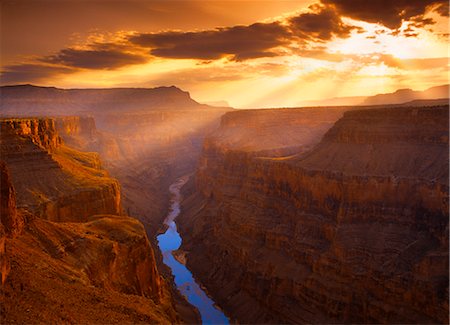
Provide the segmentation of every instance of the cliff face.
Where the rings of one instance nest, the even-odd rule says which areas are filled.
[[[51,119],[1,119],[1,156],[9,167],[17,193],[17,203],[18,207],[27,209],[43,218],[56,221],[85,221],[88,216],[98,213],[121,214],[120,199],[120,189],[117,181],[108,177],[107,173],[100,168],[100,161],[97,155],[92,153],[82,153],[64,146],[55,128],[55,121]]]
[[[129,217],[113,215],[121,213],[118,183],[103,171],[97,155],[75,151],[62,144],[52,119],[24,119],[12,121],[5,119],[0,121],[2,127],[1,140],[2,157],[6,163],[1,165],[2,194],[0,235],[0,268],[2,276],[1,323],[69,322],[76,323],[136,323],[172,323],[179,320],[173,306],[171,295],[157,270],[155,257],[143,226],[139,221]]]
[[[354,322],[377,323],[448,323],[448,106],[428,108],[394,108],[347,112],[324,136],[321,142],[307,153],[302,150],[304,136],[299,137],[299,154],[281,157],[278,150],[267,151],[262,155],[248,149],[254,139],[245,142],[240,136],[222,137],[231,133],[227,118],[233,119],[233,112],[226,116],[220,130],[206,141],[194,188],[187,190],[180,222],[184,248],[188,251],[188,265],[206,286],[226,312],[244,323],[274,322],[279,323],[350,323]],[[281,124],[272,141],[285,136]],[[259,120],[252,119],[254,124],[246,128],[258,129]]]

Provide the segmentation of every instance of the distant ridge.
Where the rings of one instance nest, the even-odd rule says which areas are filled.
[[[409,89],[400,89],[392,93],[384,94],[380,94],[366,98],[362,104],[365,105],[371,105],[394,104],[401,104],[409,101],[420,100],[438,99],[449,98],[449,85],[443,85],[441,86],[432,87],[426,90],[422,91],[416,91]]]
[[[300,101],[299,106],[340,106],[377,105],[398,104],[402,104],[413,101],[420,100],[435,100],[440,99],[444,100],[449,98],[449,84],[446,85],[436,86],[423,91],[415,91],[411,89],[400,89],[392,93],[380,94],[372,96],[361,96],[341,97],[337,97],[321,100]]]
[[[91,89],[62,89],[54,87],[45,87],[26,84],[0,87],[0,114],[29,115],[60,115],[87,114],[97,115],[103,113],[126,112],[140,112],[148,110],[161,109],[167,110],[208,108],[208,105],[201,104],[191,98],[190,94],[175,86],[150,88],[113,88]]]

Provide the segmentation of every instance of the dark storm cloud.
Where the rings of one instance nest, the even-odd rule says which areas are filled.
[[[144,63],[148,61],[149,57],[145,55],[127,52],[122,49],[125,46],[108,43],[94,43],[87,49],[78,49],[68,48],[60,50],[57,54],[42,58],[41,61],[49,63],[64,65],[70,67],[89,69],[116,69],[124,66]]]
[[[333,37],[345,38],[349,36],[351,31],[356,28],[356,27],[345,24],[335,10],[330,7],[324,7],[316,5],[309,7],[314,10],[313,12],[305,13],[289,19],[290,26],[294,33],[300,37],[306,39],[310,39],[324,41],[330,40]]]
[[[323,4],[334,5],[340,14],[359,20],[361,20],[373,23],[380,23],[391,29],[396,29],[400,27],[403,20],[407,21],[414,17],[422,16],[428,8],[434,7],[437,12],[443,16],[448,16],[448,0],[374,0],[370,1],[366,0],[321,0]]]
[[[281,54],[276,51],[276,47],[287,47],[293,42],[304,44],[311,41],[327,41],[334,37],[348,37],[352,29],[357,28],[344,24],[332,7],[315,5],[310,7],[313,11],[309,13],[303,13],[289,19],[285,22],[277,21],[270,23],[257,23],[245,26],[236,26],[196,32],[185,32],[171,31],[159,33],[149,33],[137,34],[129,37],[130,42],[140,46],[150,48],[150,53],[154,56],[169,58],[187,58],[207,60],[219,59],[225,56],[231,56],[233,61],[241,61],[254,58],[276,56]]]
[[[1,71],[0,80],[2,84],[13,84],[29,82],[39,82],[43,81],[48,78],[60,74],[72,73],[76,71],[75,69],[66,67],[51,66],[31,63],[32,64],[27,64],[15,65],[7,66]]]
[[[206,60],[218,59],[224,56],[229,55],[233,56],[233,60],[241,60],[276,55],[271,50],[279,46],[287,45],[289,42],[290,33],[288,29],[277,22],[272,23],[257,23],[247,26],[237,26],[212,30],[193,32],[180,32],[172,31],[160,33],[151,33],[134,35],[129,38],[131,42],[137,45],[150,48],[150,53],[155,56],[170,58],[192,58]]]

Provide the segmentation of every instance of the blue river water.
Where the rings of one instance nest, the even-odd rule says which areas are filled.
[[[168,227],[167,231],[163,234],[157,236],[158,244],[163,256],[163,262],[170,267],[175,279],[175,283],[179,291],[187,298],[188,302],[195,306],[199,310],[203,324],[228,324],[229,322],[227,318],[222,311],[217,308],[214,303],[201,288],[194,279],[190,271],[181,263],[174,258],[172,252],[180,247],[182,239],[177,230],[175,219],[180,214],[180,206],[181,196],[180,192],[181,188],[188,180],[188,176],[183,176],[171,185],[169,189],[172,195],[170,211],[164,222]]]

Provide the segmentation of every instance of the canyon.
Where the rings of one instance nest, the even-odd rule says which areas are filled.
[[[187,184],[178,223],[183,242],[181,249],[186,253],[188,266],[232,319],[245,323],[448,323],[448,125],[449,109],[447,105],[426,107],[368,107],[364,109],[347,111],[335,124],[313,109],[264,110],[231,112],[223,116],[220,128],[205,140],[201,159],[194,179]]]
[[[349,106],[243,110],[199,104],[177,87],[100,89],[64,89],[24,85],[1,87],[1,186],[0,265],[2,280],[0,312],[9,323],[52,322],[85,323],[185,323],[200,323],[200,314],[177,289],[176,273],[163,263],[163,258],[186,264],[193,277],[232,322],[247,323],[446,323],[448,317],[448,107],[439,100],[380,106]],[[178,250],[160,252],[157,245],[173,229],[182,245]],[[176,187],[176,205],[171,199],[172,186],[181,177],[189,180],[182,188]],[[167,215],[178,215],[175,228],[163,224]]]

